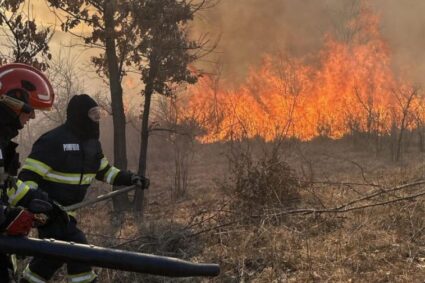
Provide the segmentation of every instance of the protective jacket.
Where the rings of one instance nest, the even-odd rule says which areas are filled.
[[[11,141],[18,133],[18,129],[22,128],[17,117],[10,112],[12,111],[0,103],[0,126],[0,181],[1,203],[6,204],[16,205],[17,201],[27,194],[30,188],[23,183],[22,181],[10,178],[16,175],[20,166],[19,159],[19,155],[16,151],[18,144]]]
[[[48,193],[49,198],[64,206],[70,205],[81,202],[83,200],[89,186],[95,178],[98,180],[114,185],[131,185],[131,173],[126,171],[122,171],[113,166],[111,166],[102,151],[101,145],[98,139],[81,139],[77,137],[68,125],[64,124],[42,135],[35,143],[30,154],[26,160],[19,175],[19,179],[23,181],[31,188],[39,188]]]
[[[15,204],[12,200],[19,198],[20,194],[25,194],[29,191],[29,187],[19,180],[11,182],[11,176],[16,176],[19,166],[19,156],[16,150],[17,144],[11,141],[18,133],[18,129],[22,128],[17,117],[12,113],[10,109],[0,103],[0,186],[0,232],[3,232],[6,228],[7,222],[6,207],[8,206],[8,202]],[[7,270],[13,268],[12,264],[8,256],[4,254],[0,254],[0,282],[9,282],[9,271]],[[8,194],[10,194],[10,199],[8,198]]]

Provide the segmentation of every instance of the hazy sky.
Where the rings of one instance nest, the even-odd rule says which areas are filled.
[[[221,0],[217,6],[202,13],[198,18],[195,26],[196,30],[208,33],[212,41],[219,38],[219,44],[212,57],[207,58],[222,61],[225,74],[235,80],[243,80],[249,67],[258,64],[264,54],[278,51],[296,56],[300,56],[317,51],[323,42],[323,35],[339,25],[355,0]],[[396,68],[407,66],[411,73],[412,78],[419,81],[425,81],[425,16],[425,0],[372,0],[368,2],[381,18],[381,29],[393,53],[393,61]],[[44,0],[32,0],[34,13],[46,25],[60,24],[49,13]],[[70,36],[58,30],[52,41],[52,49],[55,54],[61,46],[70,44]],[[79,54],[82,61],[86,61],[90,55],[89,50],[83,53],[75,47],[75,54]],[[207,68],[211,68],[211,64],[202,63]]]
[[[323,35],[336,26],[341,24],[345,14],[350,12],[350,8],[355,0],[221,0],[220,5],[209,11],[201,18],[201,26],[217,37],[220,36],[220,43],[217,49],[217,57],[221,59],[225,67],[226,74],[236,78],[243,78],[249,66],[258,64],[263,54],[276,51],[288,53],[294,55],[301,55],[317,51],[323,42]],[[383,35],[387,40],[394,55],[394,63],[396,67],[408,66],[415,80],[425,80],[425,16],[425,0],[372,0],[368,2],[381,18],[381,27]]]

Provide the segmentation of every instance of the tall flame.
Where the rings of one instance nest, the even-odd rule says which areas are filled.
[[[330,34],[326,35],[324,47],[312,57],[297,59],[289,58],[283,55],[265,56],[260,68],[251,70],[245,84],[235,89],[221,89],[222,85],[216,77],[208,76],[201,78],[198,84],[189,88],[190,98],[186,106],[186,116],[193,118],[207,130],[207,134],[201,139],[205,142],[245,137],[249,138],[260,136],[266,140],[272,140],[279,137],[294,137],[304,140],[308,140],[320,135],[337,138],[355,131],[380,134],[388,134],[393,127],[412,127],[414,119],[424,121],[422,111],[424,100],[420,98],[412,84],[397,77],[391,67],[391,51],[379,31],[379,18],[369,9],[363,6],[358,16],[348,22],[343,36],[338,39]],[[409,115],[404,114],[407,106]]]

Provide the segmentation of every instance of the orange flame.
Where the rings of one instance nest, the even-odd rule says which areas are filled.
[[[186,107],[186,116],[194,119],[207,130],[207,134],[200,140],[207,142],[245,137],[250,138],[259,136],[269,141],[281,137],[295,137],[305,141],[320,135],[325,135],[332,138],[338,138],[356,131],[360,132],[375,133],[381,135],[389,133],[394,126],[400,128],[403,121],[404,108],[409,104],[409,113],[404,121],[404,127],[413,127],[413,121],[425,121],[422,112],[424,101],[417,95],[413,95],[415,90],[411,84],[397,79],[391,67],[391,52],[379,31],[379,17],[373,14],[370,9],[362,7],[360,16],[348,22],[346,40],[338,40],[330,35],[326,35],[324,48],[314,56],[316,62],[307,64],[307,57],[300,60],[287,58],[283,56],[265,56],[261,67],[251,71],[244,85],[234,89],[221,90],[219,83],[211,76],[202,77],[198,84],[189,88],[190,98]]]

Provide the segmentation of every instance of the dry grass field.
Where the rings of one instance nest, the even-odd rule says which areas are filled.
[[[393,162],[386,151],[376,154],[371,150],[347,141],[318,140],[307,143],[284,144],[280,153],[269,154],[273,145],[250,141],[250,147],[233,144],[195,144],[193,159],[190,165],[188,186],[185,193],[177,198],[173,192],[174,180],[173,149],[160,140],[153,140],[148,172],[152,182],[143,219],[137,218],[131,213],[112,214],[111,203],[102,203],[80,211],[79,222],[93,244],[175,257],[197,262],[212,262],[221,264],[221,274],[215,278],[166,278],[97,268],[101,282],[424,282],[425,276],[425,204],[420,195],[425,189],[421,181],[424,176],[424,154],[413,148],[405,152],[401,162]],[[89,197],[109,190],[100,184],[96,184]]]

